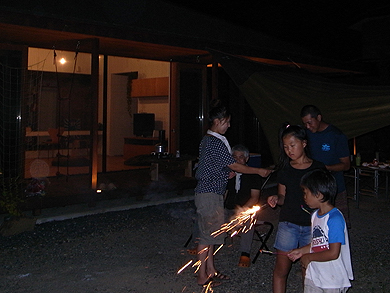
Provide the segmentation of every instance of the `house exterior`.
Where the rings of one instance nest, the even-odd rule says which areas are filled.
[[[207,127],[207,112],[210,99],[218,99],[218,64],[213,58],[212,50],[217,50],[263,63],[283,67],[293,67],[298,66],[312,72],[323,73],[351,73],[351,69],[313,56],[302,48],[276,40],[251,29],[237,26],[226,21],[195,12],[168,2],[156,0],[138,1],[66,1],[56,5],[51,1],[38,1],[31,2],[23,1],[0,4],[0,42],[1,62],[11,66],[27,67],[28,61],[28,49],[32,47],[53,50],[63,50],[90,54],[91,66],[90,78],[91,112],[91,123],[90,130],[91,148],[90,183],[93,190],[97,189],[99,123],[106,127],[106,121],[99,121],[99,110],[104,120],[105,103],[99,103],[99,99],[107,99],[106,87],[109,62],[108,56],[123,57],[169,62],[169,125],[166,130],[169,137],[168,151],[173,152],[181,150],[184,139],[185,115],[182,110],[184,94],[190,95],[191,101],[197,101],[189,107],[196,108],[194,113],[196,120],[190,127],[195,135],[191,136],[194,142],[199,140]],[[8,144],[17,161],[22,161],[20,139],[25,136],[23,117],[17,126],[19,135],[12,135],[13,139]],[[111,134],[103,127],[103,158],[106,151],[106,143]],[[195,84],[196,92],[189,88],[183,92],[184,83]],[[15,103],[23,109],[23,96],[18,96]],[[20,173],[24,171],[22,167],[11,172]],[[99,61],[99,57],[103,57],[104,61]],[[98,76],[104,77],[102,82]],[[211,70],[206,69],[211,66]]]

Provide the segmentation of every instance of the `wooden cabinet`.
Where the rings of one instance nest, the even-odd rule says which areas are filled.
[[[147,97],[168,96],[169,92],[169,77],[162,77],[160,78],[154,78],[136,79],[132,80],[132,84],[131,97],[137,98],[138,97]]]

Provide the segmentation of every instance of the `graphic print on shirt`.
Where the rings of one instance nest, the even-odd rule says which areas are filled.
[[[322,146],[322,151],[330,151],[330,145],[326,143],[325,142]]]
[[[311,248],[313,252],[318,252],[322,251],[330,249],[329,248],[329,240],[327,236],[325,234],[321,227],[317,225],[313,229],[312,242],[312,246]]]

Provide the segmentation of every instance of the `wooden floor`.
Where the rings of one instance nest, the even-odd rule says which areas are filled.
[[[86,163],[84,166],[55,166],[57,159],[55,158],[27,158],[25,161],[25,178],[31,178],[52,177],[58,174],[68,175],[87,174],[89,173],[89,167]],[[131,170],[144,168],[146,167],[129,166],[125,165],[124,162],[123,156],[107,156],[106,163],[106,172]],[[102,157],[100,156],[98,157],[99,163],[98,173],[102,171]],[[88,159],[81,158],[85,163]]]

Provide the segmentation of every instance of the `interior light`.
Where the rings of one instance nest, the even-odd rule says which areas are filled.
[[[66,62],[65,58],[61,58],[60,61],[61,64],[65,64]]]

